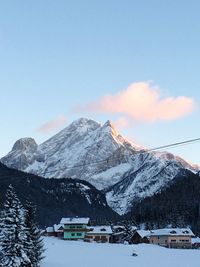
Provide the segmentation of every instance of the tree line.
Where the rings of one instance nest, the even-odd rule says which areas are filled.
[[[168,226],[173,227],[183,227],[190,226],[195,234],[198,235],[200,234],[200,179],[199,175],[188,171],[186,171],[180,176],[176,177],[175,181],[171,183],[168,187],[150,197],[147,197],[139,202],[134,203],[131,212],[125,215],[126,218],[135,218],[135,221],[139,224],[143,224],[146,229],[150,229],[161,228]]]
[[[41,237],[41,231],[39,230],[35,221],[35,207],[29,202],[26,203],[26,207],[23,207],[18,198],[12,185],[10,185],[7,190],[6,195],[5,202],[0,217],[0,267],[39,267],[43,256],[44,248],[43,241]]]

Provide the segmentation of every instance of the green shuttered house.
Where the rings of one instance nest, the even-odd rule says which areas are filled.
[[[64,225],[63,229],[64,231],[64,239],[67,240],[73,240],[84,239],[85,237],[85,235],[88,230],[87,231],[87,226],[89,222],[89,218],[82,218],[77,217],[73,218],[62,218],[60,224]]]

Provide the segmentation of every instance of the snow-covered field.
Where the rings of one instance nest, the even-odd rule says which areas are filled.
[[[145,244],[135,245],[107,244],[88,243],[76,241],[65,241],[50,237],[45,237],[46,253],[45,251],[46,258],[43,260],[42,267],[96,267],[146,267],[196,267],[200,267],[200,250],[192,250],[168,249],[157,246]],[[133,250],[139,255],[136,257],[131,256],[133,251]]]

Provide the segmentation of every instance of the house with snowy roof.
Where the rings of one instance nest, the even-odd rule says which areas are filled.
[[[45,231],[45,235],[49,236],[53,236],[63,238],[63,225],[61,224],[54,224],[53,227],[47,227]]]
[[[55,236],[54,229],[53,227],[47,227],[45,230],[44,235],[49,236]]]
[[[151,232],[150,230],[138,230],[134,231],[134,232],[131,238],[129,243],[132,244],[147,243],[149,243],[149,239]]]
[[[193,248],[197,248],[200,249],[200,237],[193,237],[191,243],[192,241],[192,246]]]
[[[190,248],[192,247],[192,243],[191,240],[194,235],[190,228],[165,228],[163,229],[152,230],[150,234],[150,243],[171,248]]]
[[[87,227],[87,233],[85,235],[85,241],[91,242],[95,241],[94,242],[104,243],[108,243],[110,242],[110,238],[113,232],[110,226],[90,226],[92,227]]]
[[[88,231],[87,227],[90,219],[88,218],[73,217],[71,218],[62,218],[60,222],[61,225],[63,225],[63,231],[64,233],[63,238],[66,240],[77,240],[81,239],[84,240],[86,232]]]
[[[63,224],[54,224],[54,227],[53,225],[55,236],[58,237],[63,238],[64,226]]]

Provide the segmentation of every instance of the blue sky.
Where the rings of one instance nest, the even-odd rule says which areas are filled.
[[[39,132],[39,128],[46,123],[57,118],[67,118],[66,125],[78,117],[89,117],[101,122],[109,119],[115,121],[122,115],[118,113],[102,112],[96,113],[83,108],[78,112],[74,110],[78,106],[86,106],[91,103],[100,101],[102,97],[109,94],[113,96],[127,89],[131,84],[139,82],[150,82],[160,88],[160,98],[177,97],[181,96],[192,97],[196,104],[194,111],[177,119],[149,121],[131,120],[129,126],[119,130],[125,135],[139,143],[149,147],[153,147],[187,139],[200,137],[199,113],[200,93],[200,81],[199,77],[200,61],[200,20],[199,13],[200,1],[171,0],[155,1],[133,1],[103,1],[63,1],[59,0],[33,1],[22,0],[18,1],[3,0],[0,5],[0,91],[1,145],[0,156],[6,154],[18,138],[29,136],[34,137],[39,143],[51,136],[64,126],[47,133]],[[200,142],[192,145],[170,150],[172,152],[180,155],[186,159],[200,164],[199,154]]]

